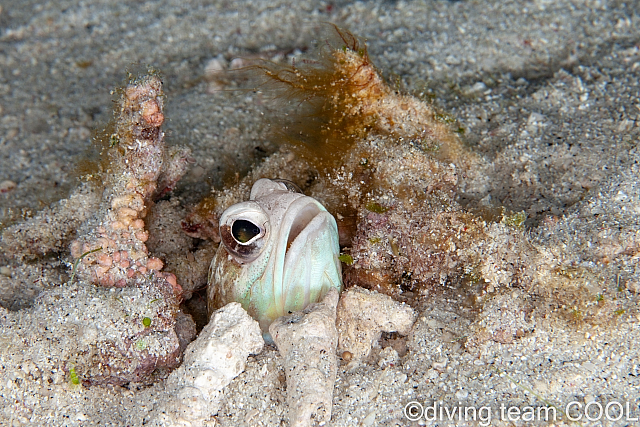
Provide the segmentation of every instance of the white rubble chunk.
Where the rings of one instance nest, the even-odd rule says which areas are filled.
[[[170,375],[166,382],[166,389],[170,397],[163,407],[157,410],[157,416],[152,425],[161,426],[185,426],[194,427],[206,425],[207,420],[219,410],[222,390],[245,369],[247,359],[250,354],[257,354],[262,350],[264,342],[260,328],[257,322],[249,316],[239,303],[233,302],[215,312],[196,340],[189,345],[185,351],[183,364]]]
[[[348,369],[352,369],[358,366],[369,354],[374,343],[380,339],[382,332],[397,332],[402,335],[408,335],[416,318],[416,314],[410,306],[396,301],[386,295],[355,286],[342,293],[337,309],[337,320],[336,325],[339,336],[338,353],[343,355],[344,360],[348,360],[344,353],[348,351],[350,360]]]
[[[337,290],[331,289],[326,295],[322,303],[311,304],[301,311],[279,318],[270,326],[269,330],[284,361],[287,386],[287,400],[291,427],[304,427],[312,425],[312,420],[317,423],[329,422],[331,418],[333,394],[337,371],[337,362],[336,349],[338,338],[336,327],[336,308],[339,297]]]

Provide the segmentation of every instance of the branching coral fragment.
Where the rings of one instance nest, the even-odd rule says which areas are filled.
[[[134,286],[151,274],[170,285],[176,295],[181,290],[173,274],[160,272],[164,265],[160,259],[149,256],[145,243],[149,237],[144,220],[161,175],[165,152],[164,135],[160,128],[164,120],[162,81],[156,76],[147,76],[127,86],[123,92],[116,111],[116,130],[111,139],[117,143],[108,153],[111,162],[110,173],[106,178],[102,207],[96,215],[97,226],[71,244],[71,254],[76,259],[88,252],[101,249],[83,258],[78,267],[77,274],[103,286],[112,287]],[[176,173],[172,172],[170,182],[176,182]]]

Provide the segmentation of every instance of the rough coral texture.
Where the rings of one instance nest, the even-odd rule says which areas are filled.
[[[623,234],[616,230],[633,230],[637,221],[630,208],[634,189],[617,186],[603,189],[604,196],[596,195],[578,211],[561,220],[550,217],[534,235],[526,234],[524,227],[524,214],[489,207],[469,210],[456,201],[459,177],[466,170],[452,163],[447,164],[435,159],[422,147],[414,144],[398,145],[384,136],[359,142],[341,167],[329,179],[336,193],[346,195],[335,209],[355,212],[356,228],[351,247],[345,249],[353,261],[345,269],[345,284],[373,289],[414,304],[425,297],[434,298],[452,288],[462,297],[460,304],[479,312],[493,309],[487,304],[498,293],[510,293],[515,287],[538,297],[536,304],[541,316],[554,313],[565,319],[601,323],[615,319],[618,314],[633,309],[617,296],[628,282],[632,290],[636,273],[636,240],[632,233]],[[619,206],[619,213],[614,217],[600,215],[605,199],[607,204]],[[598,228],[598,242],[580,239]],[[322,190],[322,186],[312,186],[311,191]],[[336,206],[328,196],[326,204]]]
[[[164,269],[175,274],[182,289],[181,298],[188,301],[192,296],[194,291],[206,287],[208,270],[211,260],[215,254],[215,246],[211,243],[201,242],[195,250],[196,242],[182,230],[181,223],[186,211],[180,204],[179,200],[160,200],[153,208],[145,220],[147,229],[149,233],[149,240],[145,243],[150,252],[166,262]]]
[[[44,359],[23,350],[21,355],[12,345],[3,353],[7,357],[34,361],[40,371],[59,371],[61,376],[51,381],[63,382],[68,379],[73,384],[92,385],[136,383],[148,383],[163,377],[180,362],[182,352],[195,334],[193,320],[179,311],[180,289],[173,274],[160,272],[164,263],[149,255],[145,244],[149,236],[143,219],[151,204],[157,181],[163,170],[164,144],[160,126],[164,119],[162,112],[162,84],[157,76],[146,76],[132,83],[124,90],[116,112],[116,132],[111,136],[110,167],[104,177],[102,200],[97,197],[96,186],[86,186],[29,221],[13,237],[16,254],[20,251],[27,256],[60,252],[78,228],[79,237],[71,243],[71,254],[75,261],[68,276],[47,268],[55,264],[36,259],[36,265],[49,272],[38,280],[40,285],[21,291],[25,296],[45,288],[34,300],[32,310],[6,314],[2,324],[2,337],[9,342],[28,340],[48,347],[48,358]],[[14,287],[33,274],[29,268],[5,267],[16,278],[11,282]],[[20,318],[24,328],[12,327]],[[21,305],[29,305],[32,301],[23,301]],[[174,179],[179,175],[172,171]]]
[[[291,427],[302,427],[314,425],[314,422],[325,423],[331,420],[334,384],[336,379],[337,365],[336,349],[338,340],[336,325],[336,308],[339,296],[337,290],[331,289],[321,303],[311,304],[302,311],[281,317],[271,324],[269,330],[283,359],[286,374],[287,388],[287,399]]]
[[[168,377],[165,384],[168,395],[161,407],[156,410],[150,425],[161,426],[201,426],[212,416],[218,412],[223,389],[244,370],[249,355],[260,353],[264,344],[259,324],[244,311],[239,303],[231,303],[214,313],[209,324],[204,328],[196,340],[189,345],[184,355],[184,363]]]
[[[110,173],[106,176],[101,208],[91,222],[89,231],[71,243],[71,253],[74,259],[79,260],[77,275],[107,287],[117,287],[134,286],[146,280],[149,275],[165,281],[173,288],[176,294],[181,290],[173,273],[159,273],[164,264],[159,258],[149,256],[145,242],[150,238],[143,219],[147,213],[162,170],[165,148],[163,132],[160,127],[164,121],[162,81],[156,76],[147,76],[125,88],[116,110],[116,131],[111,137],[112,150],[107,153],[111,156]]]
[[[436,161],[419,147],[412,146],[398,147],[388,143],[382,144],[362,142],[359,148],[362,154],[359,160],[353,158],[331,178],[331,184],[347,192],[349,202],[357,213],[358,223],[350,254],[353,259],[353,266],[346,271],[346,281],[351,284],[357,284],[398,296],[404,291],[427,292],[434,286],[443,284],[453,276],[460,276],[470,267],[480,262],[476,242],[487,239],[487,226],[484,220],[464,210],[454,200],[455,190],[458,180],[458,168],[453,164],[446,164]],[[400,166],[401,173],[390,174],[391,169]]]
[[[160,272],[164,263],[158,258],[149,256],[145,242],[150,238],[143,219],[146,215],[163,168],[164,148],[163,134],[160,127],[164,121],[162,83],[157,76],[148,75],[130,84],[124,90],[116,111],[116,132],[110,137],[114,148],[109,152],[111,164],[104,188],[101,206],[92,219],[83,226],[86,232],[71,244],[71,256],[75,258],[76,278],[107,287],[128,288],[147,289],[146,294],[155,294],[146,307],[148,315],[133,320],[144,328],[125,341],[105,339],[105,345],[99,346],[100,364],[92,363],[87,370],[88,383],[120,383],[146,380],[154,370],[173,367],[179,363],[181,351],[196,333],[192,321],[180,313],[178,307],[181,290],[173,274]],[[128,291],[123,291],[119,296],[124,302],[125,309],[135,308],[140,301],[134,301],[127,296]],[[149,345],[158,334],[163,337],[154,345]],[[125,368],[118,367],[119,361],[123,362]]]
[[[336,325],[339,335],[338,353],[342,355],[344,360],[349,360],[349,369],[357,367],[369,354],[373,345],[380,339],[382,332],[397,332],[402,335],[407,335],[410,331],[416,317],[414,310],[406,304],[395,301],[389,296],[373,291],[357,287],[353,287],[343,293],[338,305]],[[345,352],[349,352],[346,358]]]
[[[51,380],[54,385],[72,381],[71,374],[72,368],[79,383],[86,386],[101,384],[122,384],[132,382],[146,383],[155,378],[158,369],[174,366],[180,361],[180,342],[175,330],[175,318],[178,312],[175,296],[153,282],[136,287],[111,290],[85,283],[73,283],[46,291],[38,297],[29,312],[8,312],[3,315],[0,332],[3,341],[8,345],[3,345],[2,357],[17,364],[29,361],[35,364],[38,372],[58,372]],[[38,353],[43,347],[47,349],[46,356]],[[38,376],[33,378],[48,381],[47,377]]]

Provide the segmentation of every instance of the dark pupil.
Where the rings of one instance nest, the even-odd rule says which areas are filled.
[[[245,220],[236,220],[232,226],[232,235],[238,242],[243,243],[247,242],[260,233],[259,227],[249,221]]]

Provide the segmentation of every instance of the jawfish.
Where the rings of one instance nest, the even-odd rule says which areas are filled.
[[[238,302],[259,323],[266,341],[273,342],[268,332],[269,325],[278,317],[303,309],[309,304],[320,301],[331,288],[342,290],[341,266],[339,256],[338,230],[335,219],[317,200],[301,193],[293,183],[282,180],[260,179],[253,184],[249,201],[236,204],[225,210],[219,221],[220,245],[210,267],[208,285],[208,314],[231,302]]]

